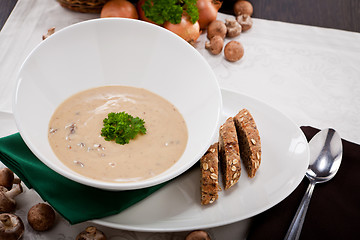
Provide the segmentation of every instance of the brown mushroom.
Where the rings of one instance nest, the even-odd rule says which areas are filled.
[[[243,57],[244,53],[244,49],[241,43],[237,41],[229,41],[231,42],[227,43],[224,49],[224,54],[226,59],[231,62],[235,62],[239,60]]]
[[[14,178],[14,173],[8,168],[4,168],[0,170],[0,186],[6,187],[9,191],[11,189],[13,184]]]
[[[253,23],[252,19],[249,15],[243,14],[245,15],[240,15],[236,17],[237,22],[241,25],[242,29],[242,31],[246,31],[250,29],[252,27]]]
[[[237,16],[239,15],[246,14],[250,16],[253,14],[253,8],[252,4],[248,1],[242,0],[240,0],[236,2],[233,7],[235,15]]]
[[[17,240],[21,238],[24,232],[24,225],[21,219],[17,216],[13,214],[7,213],[2,213],[4,214],[0,214],[0,239],[3,240]]]
[[[225,24],[227,28],[227,37],[231,37],[230,38],[238,36],[242,31],[242,26],[238,23],[236,19],[226,19],[225,22]]]
[[[223,38],[221,38],[221,37],[217,35],[213,37],[210,40],[205,43],[205,48],[209,50],[211,53],[215,55],[220,54],[223,48],[224,42]]]
[[[185,240],[211,240],[210,236],[209,235],[206,231],[200,230],[196,230],[191,232],[186,236]]]
[[[54,226],[55,220],[55,212],[51,206],[45,203],[39,203],[30,208],[30,209],[28,213],[27,218],[29,224],[34,230],[39,231],[44,231],[48,230],[52,227]]]
[[[104,233],[93,226],[90,226],[85,229],[85,230],[81,232],[77,235],[76,240],[105,240],[107,239]]]
[[[209,40],[213,37],[217,35],[223,38],[224,39],[226,35],[227,31],[227,29],[225,23],[219,20],[214,20],[208,25],[207,30],[207,37]]]
[[[8,212],[12,212],[15,210],[16,206],[16,202],[14,198],[18,195],[23,192],[23,190],[21,184],[17,184],[16,186],[9,191],[6,187],[0,186],[0,213]]]
[[[14,183],[15,184],[20,183],[20,179],[14,177],[14,173],[8,168],[4,168],[0,170],[0,186],[4,186],[5,187],[9,190],[11,190],[11,189]]]

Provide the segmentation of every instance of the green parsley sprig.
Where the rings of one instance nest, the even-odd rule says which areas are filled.
[[[112,112],[108,114],[108,117],[103,120],[103,127],[101,131],[101,135],[105,138],[106,141],[110,141],[115,140],[116,143],[123,145],[129,143],[130,140],[135,138],[139,134],[146,134],[145,121],[137,117],[135,118],[125,112],[121,112],[117,113]]]
[[[196,5],[197,0],[145,0],[144,5],[143,3],[142,8],[146,17],[147,18],[160,25],[164,24],[164,22],[168,21],[174,24],[180,24],[182,15],[184,12],[189,16],[191,22],[194,24],[199,18],[199,14],[198,9]]]

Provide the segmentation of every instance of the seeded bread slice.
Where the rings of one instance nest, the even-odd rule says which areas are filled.
[[[201,205],[205,205],[213,203],[218,197],[218,193],[221,189],[218,182],[218,143],[213,143],[215,144],[211,145],[207,151],[200,160],[201,174]]]
[[[234,122],[232,116],[225,121],[225,123],[219,128],[219,152],[221,169],[223,180],[224,188],[228,189],[236,183],[237,183],[240,177],[241,171],[239,148],[238,139]]]
[[[234,118],[234,120],[237,132],[241,155],[241,159],[247,171],[248,177],[253,178],[260,165],[261,161],[261,142],[259,133],[254,119],[250,113],[247,109],[242,109]]]

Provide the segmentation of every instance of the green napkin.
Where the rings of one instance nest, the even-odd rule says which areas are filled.
[[[0,161],[13,171],[24,183],[28,188],[32,188],[60,214],[72,224],[74,224],[89,220],[96,219],[116,214],[142,200],[166,184],[164,183],[151,187],[137,190],[117,191],[108,191],[86,186],[68,179],[50,169],[44,164],[32,153],[24,142],[19,133],[17,133],[0,139]]]

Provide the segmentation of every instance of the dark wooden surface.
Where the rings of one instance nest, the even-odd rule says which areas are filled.
[[[252,2],[254,9],[253,17],[264,19],[272,20],[316,26],[359,32],[360,32],[360,0],[249,0]],[[232,13],[232,7],[236,0],[224,0],[222,8],[228,13]]]
[[[0,0],[0,30],[1,30],[7,19],[15,5],[17,1],[18,0]]]
[[[360,0],[250,0],[254,7],[254,13],[253,17],[271,20],[275,20],[294,23],[338,29],[351,31],[360,32]],[[2,28],[16,3],[18,0],[0,0],[0,29]],[[220,11],[232,14],[232,9],[233,3],[237,0],[224,0],[223,6]],[[33,0],[25,0],[29,2]]]

